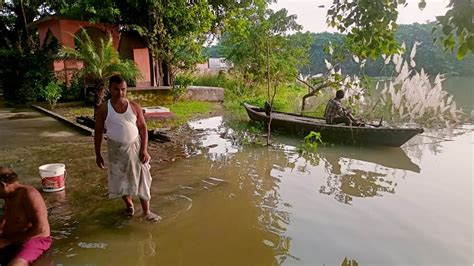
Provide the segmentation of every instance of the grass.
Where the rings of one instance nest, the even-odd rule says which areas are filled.
[[[147,125],[149,129],[160,128],[175,128],[185,123],[189,120],[200,118],[204,117],[216,109],[218,104],[206,102],[192,101],[177,101],[179,102],[160,104],[160,105],[171,109],[169,110],[175,114],[174,118],[163,120],[159,120],[147,121]],[[53,109],[53,111],[63,116],[72,121],[75,121],[76,117],[81,116],[86,116],[93,117],[93,106],[71,106],[69,107],[58,107]],[[159,105],[155,102],[150,102],[150,105]]]
[[[245,86],[243,81],[239,81],[238,78],[233,77],[228,74],[221,73],[217,75],[207,75],[195,77],[193,84],[204,86],[212,86],[225,88],[225,100],[224,105],[226,109],[238,115],[243,115],[245,112],[242,106],[243,102],[258,106],[263,106],[268,99],[266,86],[264,85],[255,86],[250,88]],[[308,91],[304,86],[292,82],[278,86],[274,102],[274,109],[279,111],[288,112],[299,112],[300,110],[302,96]]]
[[[190,120],[204,117],[217,108],[217,104],[208,102],[192,101],[177,101],[179,102],[169,104],[165,104],[162,106],[169,108],[170,110],[175,116],[174,118],[160,121],[160,120],[151,121],[147,121],[148,128],[175,128],[185,123]]]
[[[65,117],[70,120],[75,121],[76,117],[81,116],[88,116],[92,117],[94,112],[93,111],[93,107],[91,106],[77,107],[78,106],[74,107],[66,107],[54,108],[52,111],[61,115]]]

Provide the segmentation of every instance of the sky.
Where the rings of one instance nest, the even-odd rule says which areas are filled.
[[[277,4],[272,4],[271,8],[275,10],[283,8],[287,9],[289,14],[293,14],[297,15],[297,22],[302,25],[304,31],[319,32],[329,31],[330,32],[336,31],[326,25],[326,16],[327,10],[333,1],[331,0],[278,0]],[[407,0],[408,5],[405,7],[399,7],[399,15],[397,21],[398,24],[411,24],[415,22],[422,23],[429,21],[435,21],[437,15],[443,15],[446,13],[449,0],[426,0],[427,5],[422,11],[418,9],[418,4],[419,0]],[[324,5],[324,8],[319,8],[320,5]]]

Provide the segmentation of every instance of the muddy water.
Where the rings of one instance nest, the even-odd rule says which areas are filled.
[[[55,240],[52,248],[40,262],[49,265],[297,265],[340,265],[345,259],[357,261],[361,265],[427,264],[450,265],[472,263],[472,203],[473,127],[465,126],[446,133],[429,132],[417,137],[402,148],[366,148],[343,146],[320,146],[316,153],[298,153],[298,140],[285,137],[276,137],[277,146],[270,148],[253,145],[242,145],[221,116],[190,123],[196,131],[196,138],[184,147],[186,158],[165,164],[158,164],[159,158],[153,158],[152,206],[164,219],[156,225],[140,220],[140,212],[132,220],[121,217],[122,203],[118,200],[107,200],[105,172],[96,169],[91,138],[80,136],[50,119],[28,110],[24,111],[23,118],[13,120],[11,110],[2,110],[0,121],[1,146],[0,163],[14,166],[26,183],[39,187],[38,165],[50,162],[65,162],[68,171],[67,188],[64,193],[43,193],[48,205]]]

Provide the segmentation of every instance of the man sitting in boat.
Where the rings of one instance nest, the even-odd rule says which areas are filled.
[[[350,108],[343,108],[341,102],[345,95],[344,90],[338,90],[334,99],[329,100],[325,109],[325,114],[324,114],[327,124],[339,124],[343,123],[347,126],[351,125],[356,126],[363,126],[363,124],[353,117],[352,113]]]

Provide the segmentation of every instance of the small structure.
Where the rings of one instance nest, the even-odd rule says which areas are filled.
[[[226,60],[225,58],[208,58],[207,62],[196,65],[196,69],[198,73],[205,73],[203,74],[210,73],[214,73],[222,71],[228,71],[233,65],[227,61]]]
[[[144,40],[135,32],[120,32],[118,26],[113,24],[87,22],[52,16],[47,16],[29,25],[38,29],[41,46],[55,39],[61,44],[67,47],[75,48],[75,36],[81,38],[81,29],[84,29],[94,42],[109,36],[112,38],[113,45],[118,51],[121,57],[125,59],[133,60],[136,64],[141,73],[142,78],[136,81],[136,87],[145,87],[154,86],[158,84],[156,75],[154,75],[154,70],[153,59],[148,49]],[[66,83],[70,82],[74,72],[83,67],[83,62],[72,59],[66,60],[58,60],[54,62],[53,69],[59,78],[63,79]],[[165,80],[164,85],[168,85]]]
[[[227,70],[233,66],[231,64],[227,62],[225,58],[209,58],[208,61],[208,68],[211,70]]]
[[[143,108],[143,110],[144,116],[147,121],[150,120],[163,120],[171,118],[175,117],[173,116],[175,115],[171,112],[169,108],[164,107],[160,106],[155,106],[151,107],[147,107]]]

